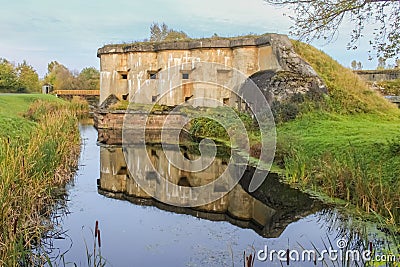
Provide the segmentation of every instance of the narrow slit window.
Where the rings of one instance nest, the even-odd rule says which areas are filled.
[[[182,79],[189,79],[189,73],[182,73]]]
[[[153,79],[151,80],[157,79],[157,72],[148,72],[148,79]]]

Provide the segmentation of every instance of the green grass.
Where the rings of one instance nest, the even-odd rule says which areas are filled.
[[[277,128],[279,136],[286,140],[289,136],[298,144],[307,148],[306,152],[315,155],[321,155],[325,152],[330,151],[342,151],[347,150],[351,147],[357,147],[361,149],[370,150],[372,145],[387,143],[387,141],[400,136],[400,117],[387,115],[369,114],[363,114],[347,115],[331,113],[310,113],[302,116],[295,120],[279,125]]]
[[[2,116],[6,115],[11,116],[20,116],[24,114],[29,108],[30,104],[37,100],[43,100],[51,102],[56,102],[60,103],[64,102],[64,101],[52,95],[44,94],[0,94],[0,115]]]
[[[387,119],[374,115],[363,115],[343,115],[333,118],[315,118],[311,121],[306,116],[295,121],[278,127],[278,148],[277,152],[283,160],[282,166],[285,170],[285,177],[286,181],[301,188],[325,194],[329,197],[343,199],[368,213],[380,215],[386,223],[396,226],[400,224],[400,122],[398,118]],[[285,139],[290,141],[285,143]]]
[[[0,136],[4,137],[15,138],[23,138],[28,136],[30,132],[35,127],[35,123],[26,118],[23,117],[23,115],[29,108],[30,104],[38,100],[41,100],[50,102],[59,103],[63,102],[63,101],[54,96],[50,95],[38,94],[0,94]]]
[[[46,95],[25,95],[9,94],[0,96],[0,119],[1,123],[0,138],[0,205],[1,209],[0,222],[0,266],[40,266],[46,259],[36,257],[31,250],[50,225],[46,221],[53,212],[52,208],[58,199],[55,195],[59,187],[65,185],[77,165],[77,161],[80,141],[79,136],[77,115],[82,107],[82,103],[71,103]]]

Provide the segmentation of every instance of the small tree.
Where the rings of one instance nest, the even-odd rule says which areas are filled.
[[[362,70],[363,68],[362,64],[359,60],[359,62],[357,62],[357,68],[358,70]]]
[[[154,42],[158,42],[161,41],[161,30],[158,24],[159,23],[153,23],[150,27],[150,41]]]
[[[19,83],[19,86],[18,91],[23,92],[40,92],[40,86],[39,77],[37,73],[32,66],[30,66],[26,61],[22,61],[24,62],[20,64],[19,63],[16,69],[17,74]]]
[[[100,73],[96,68],[92,67],[87,67],[89,68],[85,68],[78,74],[77,78],[79,82],[81,89],[92,90],[99,90],[100,88]]]
[[[187,34],[186,33],[182,31],[178,31],[171,29],[164,23],[161,24],[161,27],[158,23],[154,22],[153,23],[150,27],[150,41],[153,42],[169,41],[180,40],[189,38]]]
[[[179,31],[181,32],[171,30],[171,32],[170,30],[165,38],[165,42],[166,41],[183,40],[188,39],[188,35],[182,31]]]
[[[378,59],[378,63],[377,70],[382,70],[386,68],[386,62],[385,58],[381,57],[379,58]]]
[[[76,85],[75,84],[75,78],[73,74],[68,70],[68,68],[61,64],[56,61],[55,61],[48,63],[48,72],[44,79],[44,82],[52,84],[55,90],[67,90],[78,89]]]
[[[5,59],[0,58],[0,92],[15,92],[19,86],[19,83],[17,74],[13,64],[12,64],[8,61]]]
[[[354,70],[358,69],[357,68],[357,61],[355,60],[354,59],[351,63],[351,68]]]

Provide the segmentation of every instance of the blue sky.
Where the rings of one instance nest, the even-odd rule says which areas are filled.
[[[0,14],[0,56],[16,63],[26,60],[36,69],[42,78],[47,72],[47,64],[51,61],[56,60],[73,70],[80,70],[85,67],[92,66],[99,68],[99,61],[96,55],[97,49],[105,44],[127,42],[149,38],[149,27],[152,22],[164,22],[172,28],[185,31],[192,37],[208,37],[215,33],[224,36],[235,36],[243,34],[272,32],[288,34],[291,22],[283,13],[290,14],[287,9],[270,7],[261,0],[204,0],[200,1],[180,0],[163,1],[159,0],[116,0],[112,1],[90,0],[71,0],[65,1],[51,0],[18,0],[10,1],[0,0],[1,5]],[[328,45],[322,45],[317,42],[313,44],[329,54],[345,66],[350,66],[350,62],[355,59],[363,63],[364,68],[376,68],[376,61],[368,61],[368,40],[362,40],[357,51],[349,51],[345,48],[349,38],[350,27],[343,26],[335,42]]]

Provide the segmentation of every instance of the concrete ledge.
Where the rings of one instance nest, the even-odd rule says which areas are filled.
[[[130,44],[124,44],[106,45],[98,49],[97,54],[98,58],[102,54],[124,53],[129,52],[155,52],[165,50],[187,50],[207,48],[232,48],[248,46],[256,46],[271,45],[271,41],[274,36],[280,36],[277,34],[266,34],[261,36],[247,37],[229,38],[211,39],[213,38],[205,39],[192,39],[179,41],[167,42],[153,43],[155,42],[141,42]]]
[[[358,75],[363,79],[372,82],[377,81],[384,81],[400,79],[400,69],[386,69],[384,70],[358,70],[353,72]]]

